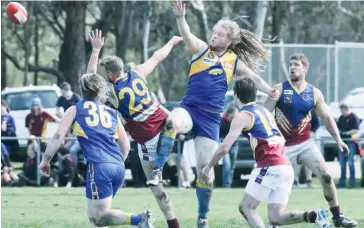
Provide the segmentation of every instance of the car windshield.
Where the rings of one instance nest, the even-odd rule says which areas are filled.
[[[58,97],[55,91],[54,90],[50,90],[48,91],[30,91],[22,92],[10,93],[3,95],[2,99],[6,100],[8,104],[11,111],[24,110],[26,110],[30,108],[30,103],[33,96],[38,96],[40,99],[44,108],[52,108],[56,107],[56,104]]]
[[[349,107],[354,108],[364,108],[364,93],[360,92],[362,93],[356,93],[352,94],[345,98],[342,102],[343,103],[347,104]]]

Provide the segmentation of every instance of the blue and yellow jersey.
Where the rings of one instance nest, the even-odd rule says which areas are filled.
[[[238,60],[238,56],[231,50],[227,50],[222,56],[218,56],[208,47],[202,54],[191,62],[191,66],[187,91],[183,99],[182,104],[194,106],[204,110],[216,112],[222,112],[224,109],[224,101],[226,92],[229,84],[234,74]]]
[[[299,144],[311,138],[311,111],[316,104],[316,97],[317,89],[313,86],[305,82],[305,85],[300,92],[290,81],[286,81],[280,84],[281,88],[281,96],[277,103],[275,111],[275,118],[279,128],[286,140],[286,144],[287,146]]]
[[[247,137],[254,153],[254,157],[257,162],[258,167],[271,166],[276,165],[289,164],[288,160],[283,153],[284,153],[284,147],[285,141],[279,130],[271,113],[267,109],[260,105],[258,105],[254,102],[244,105],[240,110],[240,112],[245,112],[250,114],[254,118],[249,128],[243,129],[242,134]]]
[[[136,72],[130,71],[120,77],[115,81],[113,86],[113,90],[116,100],[116,107],[122,116],[126,120],[133,120],[137,122],[143,122],[150,116],[159,108],[158,104],[153,101],[151,97],[147,83],[143,77],[139,76]]]
[[[87,161],[87,162],[98,163],[111,163],[120,164],[124,162],[122,155],[121,149],[117,141],[118,137],[117,132],[117,128],[120,123],[119,123],[116,110],[112,109],[107,106],[103,105],[100,101],[96,100],[83,99],[75,105],[76,107],[76,113],[73,128],[75,136],[76,135],[81,147],[83,153]]]

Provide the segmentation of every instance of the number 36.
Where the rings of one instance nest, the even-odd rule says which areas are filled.
[[[101,125],[106,128],[111,128],[112,126],[112,122],[110,114],[106,111],[104,110],[104,106],[102,105],[98,105],[98,107],[95,103],[88,101],[84,103],[84,107],[85,109],[89,109],[87,113],[91,116],[85,118],[86,124],[92,127],[94,127],[98,125],[101,119]],[[98,110],[99,112],[96,111]]]

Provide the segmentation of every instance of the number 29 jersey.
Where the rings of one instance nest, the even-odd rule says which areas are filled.
[[[122,156],[121,149],[117,141],[118,137],[117,132],[117,128],[120,123],[119,123],[116,110],[110,108],[102,104],[100,101],[96,100],[83,99],[75,105],[76,107],[76,113],[73,127],[74,133],[77,137],[79,143],[87,162],[98,163],[110,163],[121,164],[125,161]]]
[[[151,99],[150,91],[144,78],[143,78],[135,72],[129,71],[115,80],[113,89],[116,100],[116,107],[126,122],[126,127],[129,133],[134,140],[142,144],[154,138],[162,129],[166,121],[167,115],[161,108],[159,104],[155,102]]]

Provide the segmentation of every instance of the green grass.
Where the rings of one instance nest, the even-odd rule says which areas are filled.
[[[2,188],[1,198],[2,220],[1,227],[6,228],[28,227],[63,228],[81,227],[80,228],[90,227],[88,220],[86,216],[85,207],[84,189],[80,188],[70,189],[58,188],[60,189],[48,188]],[[210,228],[234,228],[249,227],[237,210],[237,206],[243,195],[244,189],[233,189],[229,190],[221,189],[216,189],[213,194],[211,210],[209,214],[209,220]],[[149,189],[140,189],[126,188],[120,190],[115,197],[113,204],[114,208],[119,208],[127,212],[139,212],[148,208],[152,209],[154,213],[156,221],[156,227],[167,227],[162,214],[157,205]],[[169,188],[167,190],[173,202],[176,214],[178,216],[182,228],[195,228],[197,206],[195,193],[195,189],[183,190]],[[339,189],[338,193],[342,210],[345,214],[359,222],[359,227],[364,227],[364,206],[363,208],[364,193],[364,189]],[[308,190],[306,189],[294,189],[289,202],[288,209],[294,210],[315,209],[322,207],[327,207],[320,187]],[[267,223],[266,203],[259,206],[259,212]],[[290,227],[315,227],[315,225],[301,224],[303,225],[294,225]]]

